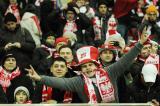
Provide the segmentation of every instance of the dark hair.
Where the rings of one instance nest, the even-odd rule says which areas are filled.
[[[61,61],[65,63],[67,67],[67,63],[66,60],[62,57],[56,57],[55,59],[54,57],[52,64],[53,64],[57,61]]]
[[[58,52],[62,51],[61,50],[61,49],[66,48],[70,48],[72,52],[73,52],[70,46],[66,45],[64,45],[60,47]]]
[[[108,2],[104,0],[100,0],[98,3],[98,7],[97,5],[98,9],[100,5],[106,5],[107,8],[109,4]]]
[[[9,14],[8,12],[4,18],[4,22],[5,24],[10,21],[15,22],[17,22],[17,20],[15,16],[13,15],[15,14],[13,14],[9,12]]]
[[[36,14],[37,10],[36,8],[33,4],[30,4],[26,5],[26,6],[24,10],[26,12],[30,12]]]

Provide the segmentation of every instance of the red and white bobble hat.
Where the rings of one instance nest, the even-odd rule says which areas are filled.
[[[79,48],[76,53],[78,61],[78,65],[76,66],[79,66],[88,62],[94,62],[95,63],[99,66],[100,65],[97,60],[98,60],[99,53],[97,48],[93,46],[85,46],[80,48]]]

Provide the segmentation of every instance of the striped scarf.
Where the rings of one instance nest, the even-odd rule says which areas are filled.
[[[0,86],[1,84],[5,93],[6,91],[6,90],[11,84],[11,80],[20,75],[21,72],[20,71],[18,66],[14,71],[13,69],[12,73],[9,73],[4,69],[0,66]]]
[[[104,69],[100,68],[96,71],[96,84],[94,85],[98,85],[97,86],[102,99],[103,103],[107,103],[110,102],[115,101],[115,93],[114,88],[109,78],[108,74]],[[98,102],[97,99],[93,84],[93,82],[90,78],[86,77],[83,73],[82,75],[85,82],[84,88],[89,100],[90,101],[88,102],[93,104]]]
[[[46,102],[47,100],[51,100],[52,98],[52,96],[53,88],[43,85],[42,96],[42,102]],[[68,91],[66,91],[64,95],[64,98],[63,103],[71,103],[72,101],[72,92]]]
[[[75,22],[76,21],[68,21],[67,19],[67,23],[65,25],[63,32],[64,33],[68,31],[69,32],[75,32],[79,29],[77,29],[77,26]]]

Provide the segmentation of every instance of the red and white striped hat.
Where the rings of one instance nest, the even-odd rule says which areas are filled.
[[[99,52],[97,48],[93,46],[85,46],[80,48],[79,48],[76,53],[78,61],[77,67],[78,66],[79,66],[88,62],[93,62],[97,64],[99,66],[100,65],[97,60],[98,60]]]

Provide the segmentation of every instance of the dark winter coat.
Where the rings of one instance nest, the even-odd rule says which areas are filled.
[[[55,32],[58,36],[62,36],[63,32],[63,30],[67,21],[65,18],[61,18],[63,17],[59,15],[63,12],[61,11],[54,11],[50,13],[48,17],[48,22],[49,26],[53,32]],[[77,28],[78,30],[87,29],[90,25],[89,17],[88,19],[87,16],[84,14],[80,13],[76,15],[75,24],[76,22]]]
[[[4,104],[8,103],[8,101],[6,95],[3,90],[2,86],[0,84],[0,104]]]
[[[31,63],[31,59],[32,53],[35,47],[35,44],[32,37],[28,31],[29,30],[27,30],[23,28],[22,28],[18,25],[15,31],[13,32],[8,31],[6,28],[5,28],[1,30],[0,31],[0,48],[2,49],[1,54],[5,53],[5,52],[14,54],[17,60],[18,66],[22,67],[26,67],[27,65]],[[21,48],[13,48],[9,50],[5,51],[4,48],[6,44],[11,43],[16,43],[14,42],[19,42],[21,44]]]
[[[63,103],[64,97],[64,95],[66,91],[64,90],[58,89],[54,87],[52,87],[52,98],[51,96],[52,99],[57,101],[57,103]],[[45,85],[40,82],[38,82],[35,88],[35,92],[33,98],[33,103],[38,103],[42,102],[42,95],[43,85]],[[81,101],[76,93],[73,92],[72,99],[72,103],[81,103]],[[75,76],[75,74],[74,76],[72,72],[69,72],[73,70],[69,70],[67,74],[66,73],[65,78],[67,78]]]
[[[160,21],[159,20],[153,21],[153,22],[145,20],[139,27],[139,30],[141,33],[145,26],[147,26],[145,27],[151,26],[151,34],[150,39],[151,39],[159,43],[160,43],[160,23],[159,25]]]
[[[139,75],[135,81],[134,81],[132,85],[129,86],[129,93],[130,97],[128,97],[128,100],[131,100],[128,102],[141,103],[145,103],[151,101],[153,100],[151,99],[155,99],[160,102],[160,95],[159,97],[160,93],[160,78],[158,75],[156,81],[153,86],[150,87],[150,89],[145,86],[144,87],[144,83],[143,85],[140,80],[141,80]]]
[[[50,58],[46,58],[50,55],[48,51],[41,47],[40,48],[36,48],[34,51],[32,60],[32,64],[35,69],[35,71],[36,69],[38,73],[43,75],[47,75],[49,73],[47,71],[50,67],[52,63],[52,59]]]
[[[8,103],[14,103],[14,92],[17,87],[22,86],[26,87],[28,90],[30,94],[30,99],[32,99],[34,91],[34,86],[33,88],[32,80],[28,77],[22,74],[21,75],[17,77],[11,81],[11,85],[7,88],[6,94],[8,101]]]

